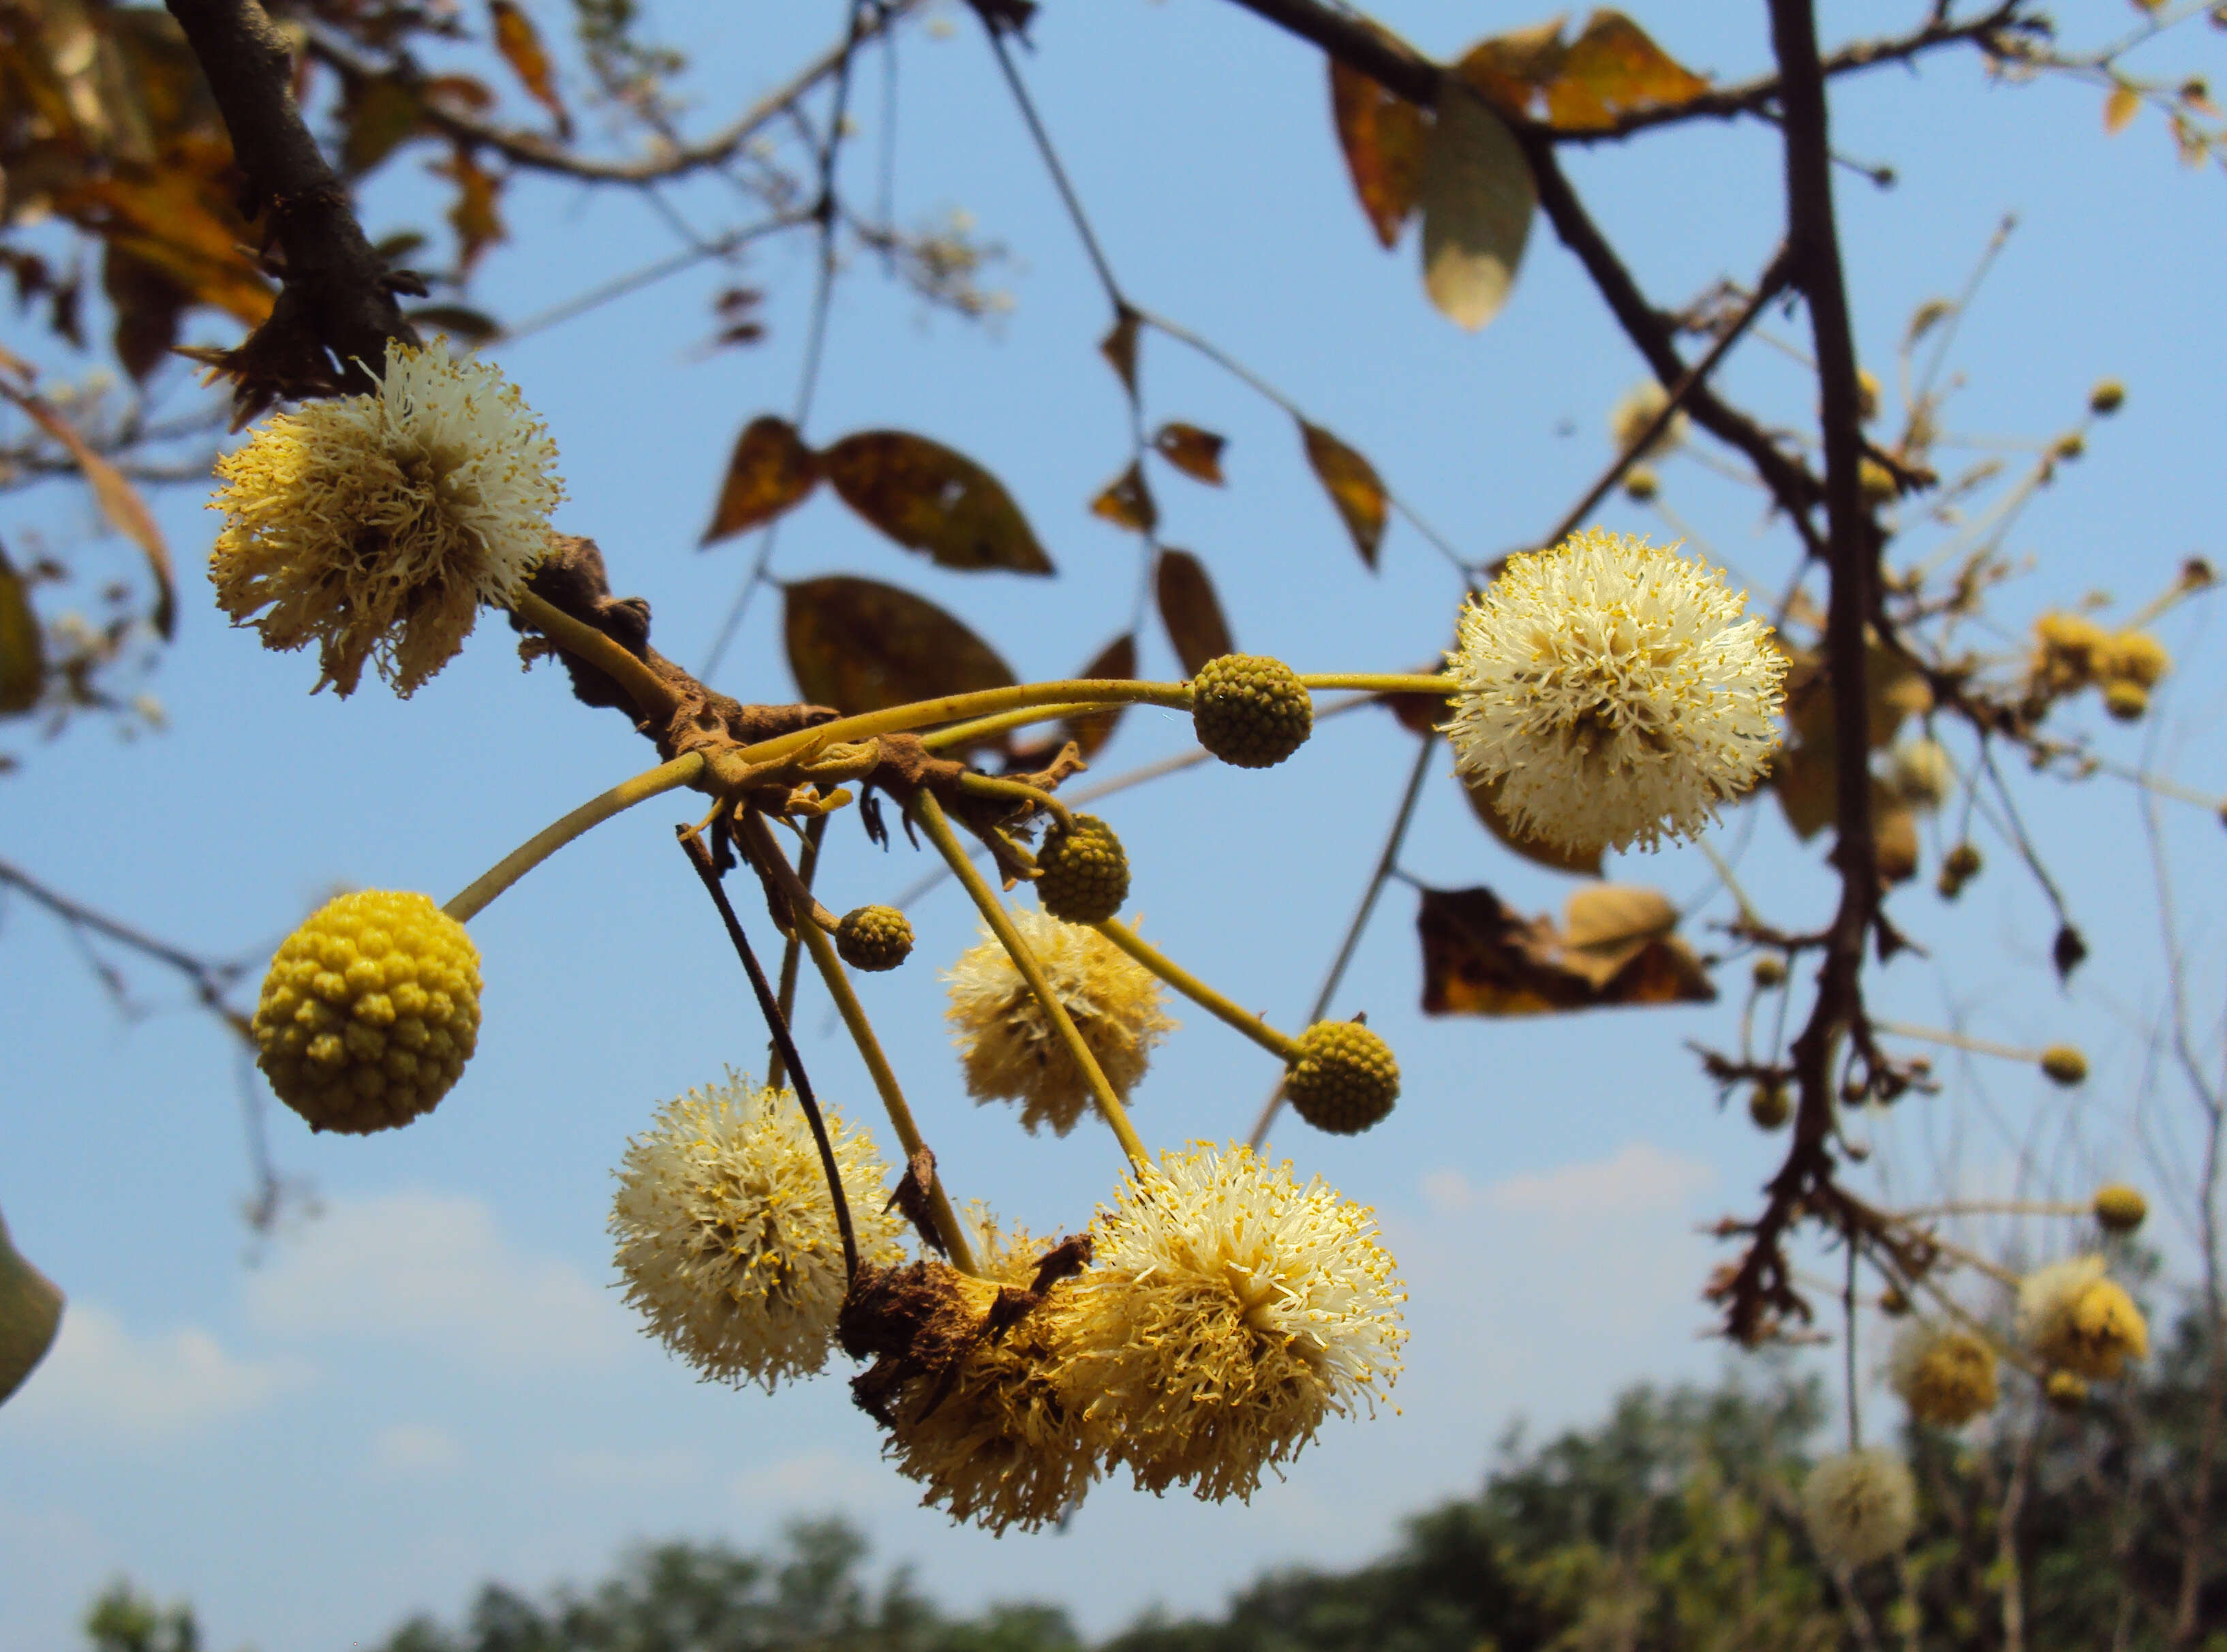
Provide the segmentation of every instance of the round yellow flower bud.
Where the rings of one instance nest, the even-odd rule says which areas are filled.
[[[2109,1184],[2098,1190],[2094,1198],[2092,1208],[2097,1222],[2108,1231],[2117,1234],[2130,1233],[2141,1227],[2147,1216],[2147,1201],[2139,1190],[2126,1184]]]
[[[2105,711],[2114,719],[2123,722],[2139,721],[2146,713],[2149,704],[2149,692],[2139,683],[2122,678],[2110,679],[2103,685],[2103,695]]]
[[[2072,1087],[2083,1083],[2088,1075],[2088,1066],[2083,1053],[2074,1046],[2060,1044],[2050,1046],[2042,1052],[2039,1065],[2045,1075],[2059,1086]]]
[[[2091,411],[2101,417],[2115,413],[2122,405],[2127,393],[2122,382],[2115,379],[2106,379],[2098,382],[2090,392],[2090,406]]]
[[[2098,670],[2107,677],[2123,679],[2145,688],[2152,687],[2172,668],[2171,654],[2155,637],[2141,630],[2127,630],[2111,637],[2098,663]]]
[[[2147,1322],[2125,1289],[2106,1277],[2102,1257],[2087,1256],[2046,1266],[2026,1277],[2020,1285],[2017,1311],[2019,1330],[2029,1346],[2047,1363],[2090,1380],[2109,1380],[2119,1376],[2127,1360],[2144,1357],[2147,1351]]]
[[[1999,1396],[1996,1352],[1983,1338],[1969,1330],[1920,1320],[1911,1324],[1898,1341],[1892,1369],[1893,1385],[1918,1421],[1954,1428],[1994,1407]]]
[[[2076,1413],[2084,1406],[2089,1398],[2089,1387],[2084,1380],[2070,1371],[2059,1369],[2050,1373],[2043,1384],[2045,1398],[2053,1408],[2064,1413]]]
[[[453,1086],[475,1048],[481,1018],[479,953],[463,927],[421,893],[366,890],[338,896],[310,916],[282,943],[265,978],[252,1025],[260,1065],[279,1097],[316,1129],[360,1134],[399,1126],[432,1109]]]
[[[1766,1132],[1777,1131],[1787,1124],[1791,1113],[1790,1101],[1785,1086],[1781,1082],[1758,1083],[1750,1093],[1748,1108],[1752,1122],[1760,1129]]]
[[[1758,958],[1752,966],[1752,979],[1757,989],[1768,991],[1783,985],[1787,978],[1787,970],[1784,962],[1776,955],[1765,954]]]

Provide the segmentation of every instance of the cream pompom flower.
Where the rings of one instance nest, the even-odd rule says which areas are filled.
[[[1998,1358],[1994,1349],[1976,1332],[1931,1320],[1916,1319],[1905,1327],[1896,1343],[1890,1369],[1892,1386],[1918,1420],[1943,1427],[1956,1427],[1994,1408],[1999,1398]]]
[[[1190,1483],[1200,1499],[1249,1498],[1265,1469],[1296,1457],[1328,1415],[1373,1406],[1400,1375],[1404,1292],[1369,1209],[1345,1199],[1318,1180],[1296,1184],[1288,1163],[1266,1164],[1243,1145],[1223,1150],[1201,1142],[1125,1179],[1114,1206],[1094,1222],[1094,1262],[1077,1283],[1081,1349],[1069,1375],[1090,1415],[1114,1429],[1117,1451],[1141,1486],[1158,1493],[1172,1483]]]
[[[312,401],[265,422],[243,448],[218,460],[215,473],[226,484],[211,503],[228,517],[210,558],[218,603],[237,624],[254,624],[267,647],[284,651],[319,643],[322,675],[343,697],[354,691],[367,660],[405,698],[456,654],[483,603],[509,605],[546,551],[550,516],[563,495],[555,446],[518,391],[493,366],[451,360],[444,339],[422,348],[391,341],[379,393]]]
[[[927,1487],[922,1503],[999,1534],[1012,1525],[1031,1531],[1067,1517],[1105,1470],[1108,1438],[1106,1428],[1084,1418],[1084,1406],[1060,1380],[1076,1352],[1078,1315],[1075,1283],[1062,1280],[1051,1285],[1044,1299],[994,1338],[984,1336],[960,1356],[956,1372],[914,1377],[890,1405],[891,1429],[885,1452],[903,1475]],[[973,1238],[982,1278],[953,1277],[977,1320],[986,1317],[1005,1286],[1030,1288],[1048,1247],[1019,1229],[1006,1236],[978,1210]]]
[[[1498,806],[1517,831],[1575,852],[1658,845],[1662,837],[1694,837],[1715,819],[1715,808],[1758,781],[1779,738],[1773,719],[1781,705],[1787,660],[1761,622],[1742,619],[1745,595],[1727,590],[1719,571],[1631,537],[1586,530],[1548,552],[1514,556],[1495,584],[1464,606],[1448,668],[1457,685],[1448,733],[1465,778],[1499,784]]]
[[[1820,1555],[1836,1566],[1857,1567],[1897,1552],[1908,1541],[1917,1521],[1916,1487],[1905,1462],[1891,1450],[1875,1447],[1826,1457],[1814,1466],[1803,1487],[1802,1499],[1807,1527]]]
[[[1022,1103],[1022,1124],[1032,1133],[1043,1123],[1064,1137],[1091,1105],[1091,1089],[1083,1072],[1003,946],[984,926],[981,941],[941,974],[950,991],[947,1016],[959,1047],[969,1094],[981,1103],[1005,1099]],[[1013,910],[1012,922],[1117,1095],[1125,1099],[1145,1071],[1151,1049],[1177,1024],[1164,1012],[1160,979],[1091,928],[1065,923],[1029,908]]]
[[[646,1330],[712,1380],[764,1386],[818,1373],[826,1363],[848,1282],[838,1221],[814,1136],[793,1092],[757,1087],[731,1071],[724,1084],[694,1089],[660,1107],[649,1131],[629,1142],[609,1222],[629,1303],[644,1316]],[[901,1218],[886,1209],[889,1172],[865,1131],[847,1126],[832,1108],[824,1113],[864,1265],[894,1266],[903,1260]]]
[[[2016,1322],[2020,1338],[2047,1363],[2093,1381],[2118,1378],[2128,1358],[2143,1358],[2147,1353],[2147,1327],[2141,1311],[2125,1289],[2105,1276],[2105,1261],[2101,1256],[2087,1255],[2042,1267],[2021,1280],[2017,1297]]]

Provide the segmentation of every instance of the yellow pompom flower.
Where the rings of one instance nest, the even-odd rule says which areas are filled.
[[[2126,630],[2109,638],[2097,663],[2100,675],[2146,689],[2153,687],[2172,669],[2171,654],[2154,636],[2139,630]]]
[[[2096,679],[2102,662],[2110,650],[2112,640],[2108,633],[2084,616],[2061,610],[2045,613],[2035,621],[2033,629],[2035,646],[2030,670],[2034,689],[2044,693],[2066,693],[2083,688]]]
[[[1223,1150],[1202,1143],[1164,1153],[1156,1167],[1131,1174],[1093,1225],[1095,1261],[1077,1284],[1079,1349],[1068,1376],[1090,1418],[1114,1430],[1117,1452],[1145,1489],[1189,1483],[1201,1499],[1249,1498],[1264,1470],[1297,1456],[1328,1415],[1373,1406],[1400,1374],[1404,1292],[1369,1209],[1344,1199],[1318,1180],[1295,1184],[1288,1162],[1270,1166],[1242,1145]]]
[[[1637,443],[1669,403],[1669,393],[1658,381],[1651,379],[1637,383],[1619,398],[1608,414],[1609,431],[1618,450],[1630,450]],[[1671,416],[1662,430],[1638,456],[1644,458],[1659,457],[1686,440],[1689,422],[1682,409]]]
[[[215,473],[227,484],[211,503],[228,517],[210,558],[218,603],[237,624],[254,624],[267,647],[284,651],[319,643],[322,677],[343,697],[354,691],[367,661],[406,697],[457,653],[482,603],[510,605],[546,552],[550,515],[563,496],[555,446],[514,387],[492,366],[451,360],[444,340],[421,348],[391,341],[379,394],[316,400],[265,421],[245,447],[218,460]]]
[[[1032,1133],[1043,1123],[1064,1137],[1092,1103],[1086,1075],[1001,943],[984,926],[980,941],[941,976],[949,985],[948,1022],[954,1029],[970,1095],[980,1102],[1005,1100],[1022,1103],[1022,1123]],[[1012,911],[1012,922],[1117,1095],[1125,1100],[1145,1071],[1151,1049],[1177,1024],[1164,1012],[1160,979],[1091,928],[1067,924],[1025,907]]]
[[[927,1487],[922,1503],[999,1534],[1012,1525],[1031,1532],[1068,1516],[1105,1470],[1107,1434],[1103,1426],[1085,1419],[1082,1404],[1060,1381],[1075,1354],[1078,1318],[1074,1280],[1052,1285],[1045,1299],[995,1338],[979,1339],[960,1360],[955,1376],[922,1375],[910,1381],[890,1405],[894,1423],[885,1452],[903,1475]],[[1018,1230],[1007,1237],[981,1217],[973,1236],[983,1278],[953,1277],[967,1308],[979,1322],[986,1317],[1002,1286],[1031,1287],[1046,1245]]]
[[[2103,1258],[2090,1254],[2044,1267],[2023,1279],[2018,1292],[2017,1324],[2020,1336],[2045,1362],[2091,1381],[2119,1377],[2127,1360],[2144,1357],[2147,1351],[2147,1324],[2125,1289],[2106,1277]]]
[[[1631,537],[1587,530],[1548,552],[1513,557],[1492,587],[1464,606],[1448,668],[1458,684],[1449,734],[1461,773],[1472,782],[1499,782],[1498,807],[1518,831],[1577,852],[1695,836],[1714,820],[1717,807],[1755,784],[1779,738],[1773,719],[1781,705],[1787,660],[1761,622],[1742,619],[1745,595],[1727,590],[1719,571]]]
[[[1918,1420],[1945,1427],[1956,1427],[1992,1409],[2000,1397],[1997,1354],[1983,1337],[1969,1330],[1934,1322],[1915,1320],[1898,1337],[1891,1369],[1893,1386]]]
[[[1835,1566],[1857,1567],[1902,1549],[1916,1526],[1916,1488],[1906,1464],[1892,1451],[1876,1447],[1828,1456],[1812,1468],[1804,1483],[1802,1496],[1806,1525],[1820,1555]]]
[[[695,1088],[660,1107],[648,1132],[629,1141],[608,1225],[629,1304],[642,1313],[647,1331],[711,1380],[765,1387],[819,1373],[827,1362],[848,1281],[837,1216],[814,1138],[794,1093],[756,1086],[731,1072],[722,1085]],[[903,1260],[902,1219],[887,1209],[890,1175],[868,1132],[823,1110],[863,1263],[893,1266]]]
[[[400,1126],[432,1109],[454,1085],[475,1049],[481,1018],[479,953],[463,928],[422,893],[370,890],[339,896],[317,910],[283,941],[266,974],[252,1024],[258,1062],[279,1098],[317,1130],[365,1133]]]

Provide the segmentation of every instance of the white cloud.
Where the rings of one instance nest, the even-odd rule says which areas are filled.
[[[412,1477],[443,1472],[455,1467],[463,1457],[454,1436],[440,1427],[421,1423],[398,1423],[383,1429],[373,1444],[373,1463],[378,1469],[389,1476]]]
[[[632,1341],[617,1299],[565,1261],[522,1254],[501,1234],[489,1206],[476,1198],[418,1190],[333,1202],[323,1217],[248,1286],[248,1303],[255,1323],[276,1336],[344,1337],[395,1343],[456,1356],[483,1370],[509,1371],[603,1363]]]
[[[117,1315],[96,1304],[75,1300],[67,1306],[54,1347],[8,1407],[4,1419],[96,1440],[135,1444],[189,1434],[250,1411],[270,1397],[307,1379],[309,1368],[296,1360],[255,1361],[229,1354],[208,1331],[194,1326],[143,1336],[134,1335]]]
[[[1627,1143],[1610,1158],[1561,1166],[1548,1171],[1521,1173],[1477,1189],[1459,1170],[1447,1169],[1428,1173],[1420,1181],[1425,1197],[1434,1209],[1448,1213],[1479,1207],[1500,1212],[1559,1219],[1621,1219],[1680,1212],[1715,1182],[1715,1170],[1707,1161],[1673,1154],[1643,1140]]]

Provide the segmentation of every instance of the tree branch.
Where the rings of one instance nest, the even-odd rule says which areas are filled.
[[[258,0],[167,0],[208,81],[246,181],[252,208],[268,213],[271,230],[284,256],[285,296],[317,339],[339,360],[341,379],[358,390],[376,389],[372,364],[383,364],[388,338],[415,343],[418,336],[399,309],[385,267],[356,220],[348,194],[310,135],[291,94],[292,61],[289,48]]]

